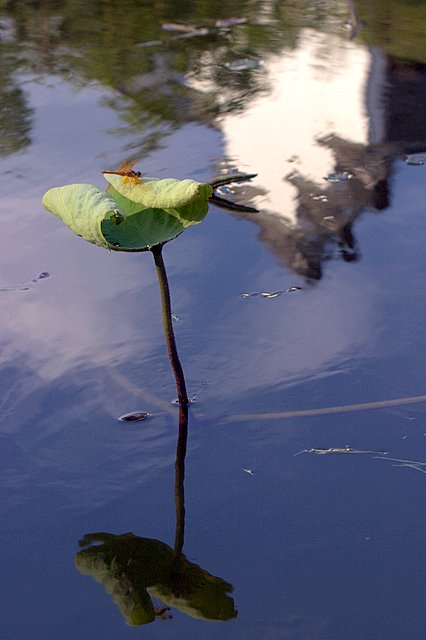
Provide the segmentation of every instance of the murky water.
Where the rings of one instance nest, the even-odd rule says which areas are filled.
[[[359,2],[253,2],[209,3],[108,2],[2,3],[0,14],[0,152],[2,194],[0,271],[1,337],[0,499],[2,558],[0,636],[6,640],[126,638],[142,632],[145,637],[311,640],[424,640],[424,504],[426,457],[424,208],[426,159],[426,3],[413,1]],[[179,418],[174,381],[165,346],[154,263],[150,254],[110,253],[85,243],[40,206],[43,193],[52,186],[86,181],[105,188],[102,170],[117,168],[123,159],[134,160],[145,175],[205,180],[234,171],[258,174],[253,180],[219,187],[215,193],[235,205],[212,206],[206,219],[163,248],[173,302],[174,328],[190,397],[187,443],[177,440]],[[101,546],[82,550],[78,541],[96,531]],[[118,418],[133,412],[149,413],[145,420],[124,422]],[[137,631],[128,624],[154,622]]]

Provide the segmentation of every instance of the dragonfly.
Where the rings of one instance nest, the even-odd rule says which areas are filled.
[[[116,175],[123,176],[125,182],[144,184],[141,179],[142,173],[139,171],[132,169],[136,163],[136,161],[129,162],[123,161],[117,171],[103,171],[103,174],[112,174]]]

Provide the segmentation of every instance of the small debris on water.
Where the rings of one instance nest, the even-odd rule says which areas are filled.
[[[43,279],[50,277],[52,275],[48,272],[42,272],[28,282],[16,285],[8,286],[0,288],[0,292],[26,291],[30,291],[31,287],[30,285],[38,282]]]
[[[344,172],[338,172],[332,173],[326,176],[324,176],[324,179],[331,183],[335,183],[344,182],[349,180],[354,177],[351,173],[347,171],[342,171]]]
[[[188,404],[192,404],[196,403],[196,398],[198,394],[195,394],[195,396],[193,396],[190,398],[188,398]],[[172,401],[172,404],[180,406],[179,405],[179,400],[180,399],[176,398]]]
[[[173,35],[170,39],[171,41],[175,41],[179,40],[193,37],[198,36],[204,36],[208,34],[209,30],[206,28],[197,28],[199,29],[194,29],[190,31],[174,36]]]
[[[31,280],[31,282],[35,283],[39,281],[40,280],[50,277],[52,275],[48,272],[41,272],[40,274]]]
[[[142,42],[137,44],[136,46],[139,48],[146,48],[156,46],[162,46],[163,44],[164,43],[160,40],[152,40],[150,41]]]
[[[225,63],[225,66],[231,71],[240,72],[238,71],[251,70],[256,69],[260,67],[262,63],[259,59],[253,59],[247,58],[245,59],[240,59]]]
[[[0,288],[0,292],[4,292],[21,291],[26,291],[30,290],[30,287],[25,285],[15,285],[17,286],[13,286]]]
[[[420,166],[425,164],[425,158],[420,156],[404,156],[403,161],[407,164],[413,166]]]
[[[280,290],[272,292],[260,292],[242,293],[240,297],[244,299],[255,297],[260,297],[266,299],[275,298],[283,294],[290,293],[302,290],[302,288],[294,286],[288,289],[284,290]]]
[[[137,412],[133,412],[125,414],[119,417],[119,420],[123,422],[138,422],[143,421],[150,417],[150,415],[148,412],[138,411]]]
[[[191,32],[195,30],[195,26],[179,23],[163,23],[161,26],[164,31],[173,32],[177,32],[186,33]]]
[[[360,450],[353,449],[349,447],[342,448],[333,448],[323,449],[319,448],[305,449],[293,455],[297,456],[304,453],[312,453],[320,455],[331,454],[373,454],[388,455],[389,452],[382,451]]]
[[[226,28],[247,23],[247,18],[237,17],[233,17],[229,18],[223,19],[218,19],[215,24],[216,27],[221,28]]]
[[[422,473],[426,474],[426,462],[409,460],[404,459],[400,459],[388,457],[375,456],[374,459],[379,459],[391,462],[396,462],[401,464],[394,464],[391,466],[398,467],[409,467],[414,469]]]
[[[201,383],[197,391],[196,392],[192,394],[192,396],[188,398],[188,404],[192,404],[196,403],[200,393],[203,388],[204,387],[212,383],[207,380],[202,382]],[[172,405],[173,404],[179,405],[179,401],[178,398],[177,398],[172,401]]]
[[[398,467],[407,467],[412,468],[422,473],[426,474],[426,469],[414,464],[405,463],[403,464],[396,464],[391,466]]]

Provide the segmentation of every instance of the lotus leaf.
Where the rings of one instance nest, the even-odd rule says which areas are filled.
[[[103,174],[114,190],[133,202],[138,203],[147,208],[163,209],[180,220],[186,226],[199,222],[206,216],[208,208],[208,200],[213,191],[210,185],[200,183],[190,179],[179,180],[170,178],[160,179],[145,177],[141,180],[124,175],[124,176],[106,172]]]
[[[44,196],[42,202],[45,208],[59,218],[77,234],[89,242],[102,247],[111,248],[101,229],[101,224],[104,219],[111,216],[115,219],[115,225],[120,220],[125,221],[125,214],[116,201],[108,194],[99,190],[96,186],[88,184],[72,184],[50,189]]]
[[[208,212],[208,198],[212,191],[210,186],[190,180],[158,180],[150,178],[138,185],[138,179],[112,174],[106,174],[110,183],[107,192],[100,191],[96,186],[88,184],[74,184],[50,189],[43,198],[43,206],[59,218],[77,234],[92,243],[111,250],[124,251],[145,251],[156,245],[161,245],[179,235],[185,228],[201,221]],[[144,187],[148,185],[148,196],[143,203],[136,186]]]
[[[126,251],[144,251],[155,245],[164,243],[174,238],[184,231],[185,227],[176,217],[171,215],[163,209],[145,208],[141,204],[130,201],[111,186],[107,189],[109,194],[124,212],[126,216],[125,224],[116,225],[110,217],[105,218],[101,225],[102,232],[108,242],[111,249]]]

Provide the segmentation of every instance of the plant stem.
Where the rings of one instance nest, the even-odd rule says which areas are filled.
[[[178,402],[181,407],[189,404],[183,370],[178,355],[172,322],[171,303],[170,294],[166,272],[162,254],[162,245],[156,245],[150,249],[154,257],[160,291],[162,310],[162,318],[168,353],[175,378],[178,396]]]
[[[181,405],[179,412],[179,429],[176,453],[175,474],[175,496],[176,518],[176,524],[174,550],[175,557],[179,558],[182,552],[184,541],[185,513],[184,494],[185,458],[186,454],[188,427],[188,405]]]

